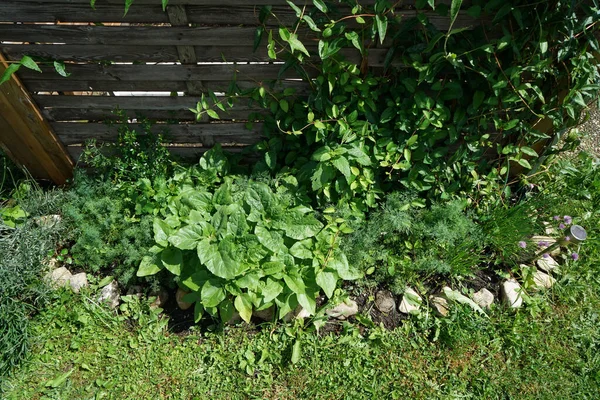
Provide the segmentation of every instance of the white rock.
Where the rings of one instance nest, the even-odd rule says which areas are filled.
[[[375,305],[377,309],[381,312],[385,314],[391,313],[395,308],[396,304],[393,296],[390,292],[386,291],[378,291],[375,296]]]
[[[302,307],[300,306],[299,305],[299,309],[295,310],[297,311],[295,314],[295,318],[302,319],[310,317],[310,312]],[[287,315],[291,315],[294,313],[290,313]]]
[[[80,289],[89,285],[88,282],[86,273],[82,272],[74,275],[73,274],[69,281],[71,288],[75,293],[79,293]]]
[[[556,279],[555,279],[548,274],[541,271],[535,271],[533,275],[533,280],[536,287],[540,289],[547,289],[552,287],[556,281]]]
[[[544,228],[546,235],[553,236],[557,234],[556,230],[551,224],[547,222],[543,222]]]
[[[53,270],[49,275],[49,279],[52,286],[56,288],[61,287],[68,286],[72,276],[71,272],[65,267],[61,267]]]
[[[542,270],[548,272],[550,272],[555,269],[559,267],[559,265],[552,257],[548,256],[549,257],[543,257],[537,260],[537,266]]]
[[[168,292],[164,289],[160,288],[158,292],[154,292],[149,295],[152,297],[156,297],[155,299],[150,305],[151,308],[163,308],[166,303],[168,300],[169,296]]]
[[[343,320],[358,313],[358,304],[354,300],[350,299],[346,299],[345,301],[330,309],[326,310],[326,314],[331,317]]]
[[[536,251],[541,251],[546,248],[556,243],[556,239],[553,238],[548,236],[532,236],[531,240],[536,246]],[[559,246],[549,252],[550,255],[556,256],[560,254],[560,248]],[[547,244],[544,246],[539,246],[540,242],[544,242]]]
[[[180,288],[178,288],[176,294],[176,300],[178,307],[182,310],[186,310],[190,308],[193,304],[185,301],[183,299],[184,296],[188,294],[188,292],[183,290]]]
[[[503,283],[501,287],[501,291],[504,302],[512,308],[521,308],[523,301],[521,291],[521,286],[517,281],[513,279],[509,279]]]
[[[120,292],[117,281],[114,281],[107,285],[103,287],[100,292],[99,301],[107,303],[113,310],[118,307],[120,300]]]
[[[55,215],[47,215],[38,217],[34,219],[34,220],[38,226],[44,227],[46,228],[50,228],[54,226],[61,221],[62,217],[57,214],[53,214]]]
[[[430,303],[436,315],[440,316],[441,317],[445,317],[448,315],[449,309],[449,305],[447,299],[441,296],[431,296],[429,297]]]
[[[473,295],[473,300],[477,305],[483,309],[484,308],[488,308],[493,304],[494,300],[494,296],[488,289],[484,288],[483,288],[477,292],[476,291]]]
[[[398,308],[400,312],[407,314],[414,314],[418,313],[422,303],[422,299],[414,289],[407,287],[402,298],[402,300]]]

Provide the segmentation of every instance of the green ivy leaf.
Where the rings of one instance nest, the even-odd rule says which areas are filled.
[[[27,56],[23,56],[20,62],[23,66],[27,68],[41,73],[42,71],[37,64],[31,57]]]
[[[55,71],[61,76],[65,77],[69,77],[71,74],[66,71],[66,68],[64,63],[62,62],[54,61],[53,66],[54,64]]]

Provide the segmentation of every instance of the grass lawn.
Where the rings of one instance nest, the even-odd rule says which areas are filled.
[[[119,316],[96,304],[90,294],[76,295],[66,292],[58,293],[56,301],[33,320],[31,333],[35,339],[31,355],[24,365],[2,383],[5,399],[147,399],[170,398],[227,399],[250,398],[283,399],[300,398],[347,399],[382,398],[511,398],[596,399],[600,397],[600,336],[598,312],[600,308],[600,279],[594,262],[572,263],[553,291],[534,298],[540,301],[514,313],[496,307],[487,320],[466,308],[455,307],[448,319],[436,319],[429,315],[414,318],[394,331],[345,322],[342,335],[322,335],[266,324],[257,330],[248,326],[226,328],[217,332],[194,332],[184,335],[169,334],[166,317],[154,315],[138,302],[130,302]],[[296,363],[291,362],[295,340],[300,342],[301,354]]]

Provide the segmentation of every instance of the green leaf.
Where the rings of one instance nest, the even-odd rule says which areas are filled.
[[[90,4],[91,8],[95,9],[95,6],[96,0],[90,0]]]
[[[13,63],[8,66],[0,78],[0,85],[4,83],[9,80],[12,75],[13,74],[17,71],[18,71],[22,64],[18,63]]]
[[[296,295],[299,303],[305,310],[309,312],[310,315],[314,315],[316,312],[316,303],[315,298],[311,295],[304,293],[299,294],[297,293]]]
[[[199,242],[203,237],[203,228],[206,224],[201,225],[199,224],[195,224],[186,226],[176,231],[175,234],[171,235],[168,239],[171,244],[177,248],[183,250],[192,250],[196,248]]]
[[[292,348],[292,353],[291,360],[293,364],[297,364],[300,360],[301,356],[301,343],[297,338]]]
[[[287,274],[283,276],[283,277],[286,284],[294,293],[299,294],[304,294],[306,290],[306,288],[304,282],[300,276],[293,274]]]
[[[217,285],[214,281],[209,280],[204,283],[201,292],[201,300],[204,307],[217,307],[226,297],[225,291],[222,287]]]
[[[525,146],[524,146],[520,148],[520,151],[525,154],[534,157],[538,157],[538,153],[533,149],[529,147]]]
[[[162,0],[162,5],[163,11],[166,11],[166,8],[169,2],[169,0]]]
[[[328,9],[325,3],[321,0],[313,0],[313,3],[321,12],[326,13],[328,12]]]
[[[289,110],[289,105],[287,101],[288,100],[282,99],[279,102],[279,104],[282,110],[287,113]]]
[[[348,161],[345,157],[341,156],[332,160],[332,163],[336,169],[342,173],[346,179],[349,184],[350,182],[351,177],[351,173],[350,166]]]
[[[137,271],[136,276],[141,277],[153,275],[161,271],[164,267],[160,258],[158,255],[154,255],[150,256],[144,256]]]
[[[448,287],[443,287],[444,296],[450,300],[469,305],[472,309],[482,314],[487,316],[487,314],[473,301],[459,292],[451,289]]]
[[[530,169],[532,168],[529,162],[525,159],[519,159],[518,162],[520,165],[528,169]]]
[[[375,17],[376,21],[377,29],[380,40],[380,43],[383,44],[386,35],[387,29],[388,24],[387,17],[383,15],[377,14]]]
[[[65,64],[62,62],[54,61],[53,66],[54,64],[55,71],[60,75],[64,77],[67,77],[71,75],[71,74],[67,72],[65,68]]]
[[[308,214],[304,214],[298,208],[294,208],[288,210],[284,217],[282,224],[279,227],[284,230],[286,236],[296,240],[303,240],[314,236],[322,230],[323,224],[319,221],[316,218],[312,213]]]
[[[217,244],[212,244],[209,239],[205,239],[200,242],[197,249],[198,256],[202,264],[206,265],[206,266],[210,272],[219,277],[226,279],[232,279],[244,272],[246,268],[242,263],[236,260],[234,243],[229,238],[225,238]]]
[[[263,298],[263,303],[269,303],[282,293],[284,288],[281,283],[271,278],[267,278],[267,280],[264,286],[261,291]]]
[[[473,96],[473,108],[474,110],[478,110],[479,106],[482,104],[485,97],[485,93],[483,91],[479,91],[479,90],[475,92]]]
[[[34,70],[41,73],[42,71],[37,64],[31,57],[27,56],[23,56],[20,62],[23,66],[29,69]]]
[[[331,148],[327,146],[324,146],[319,148],[313,152],[311,158],[316,161],[322,162],[331,159]]]
[[[46,387],[56,388],[63,384],[67,379],[75,370],[75,368],[71,368],[69,371],[63,374],[52,380],[47,381],[45,384]]]
[[[450,11],[451,25],[453,25],[455,20],[458,16],[463,0],[452,0]]]
[[[170,247],[166,249],[161,253],[161,260],[165,268],[178,277],[181,273],[181,266],[183,262],[183,258],[181,250],[174,248]]]
[[[172,228],[164,221],[160,219],[155,218],[153,222],[154,235],[154,239],[156,243],[163,247],[168,247],[168,238],[172,230]]]
[[[307,239],[305,240],[299,241],[293,244],[290,248],[290,254],[295,257],[299,259],[313,259],[313,254],[309,246],[312,245],[312,239]]]
[[[348,261],[345,254],[340,251],[334,251],[334,256],[329,262],[327,266],[337,272],[340,278],[344,280],[354,280],[362,278],[362,273],[357,269],[349,267]]]
[[[214,119],[220,119],[219,115],[215,111],[211,109],[207,109],[206,112],[208,115],[210,117]]]
[[[271,251],[275,254],[279,254],[287,252],[287,248],[286,248],[284,243],[283,236],[279,233],[275,231],[270,231],[261,225],[257,225],[255,229],[255,234],[261,244]]]
[[[241,317],[245,322],[249,323],[252,315],[252,304],[248,294],[244,293],[241,295],[236,297],[234,301],[234,305],[236,309],[239,313]]]
[[[132,4],[134,0],[125,0],[125,6],[124,15],[122,16],[126,16],[128,12],[130,7]]]
[[[331,271],[325,271],[319,271],[316,275],[316,282],[324,291],[328,298],[332,298],[336,286],[338,277],[336,273]]]
[[[196,300],[194,307],[194,322],[197,323],[201,320],[202,317],[204,312],[204,308],[201,302],[197,301]]]

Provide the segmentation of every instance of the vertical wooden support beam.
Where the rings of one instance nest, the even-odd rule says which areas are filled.
[[[27,168],[30,173],[36,178],[51,180],[59,185],[64,184],[72,175],[73,163],[66,150],[42,116],[39,110],[16,75],[13,75],[11,79],[0,86],[0,146],[14,162]],[[0,52],[0,77],[8,66],[8,64],[4,56]]]
[[[167,6],[167,12],[169,20],[172,26],[189,26],[189,21],[187,15],[185,5],[173,5],[171,6]],[[197,57],[195,51],[194,46],[177,46],[177,50],[180,62],[183,64],[197,64]],[[202,84],[198,81],[186,81],[187,93],[190,95],[200,95],[203,91]]]

